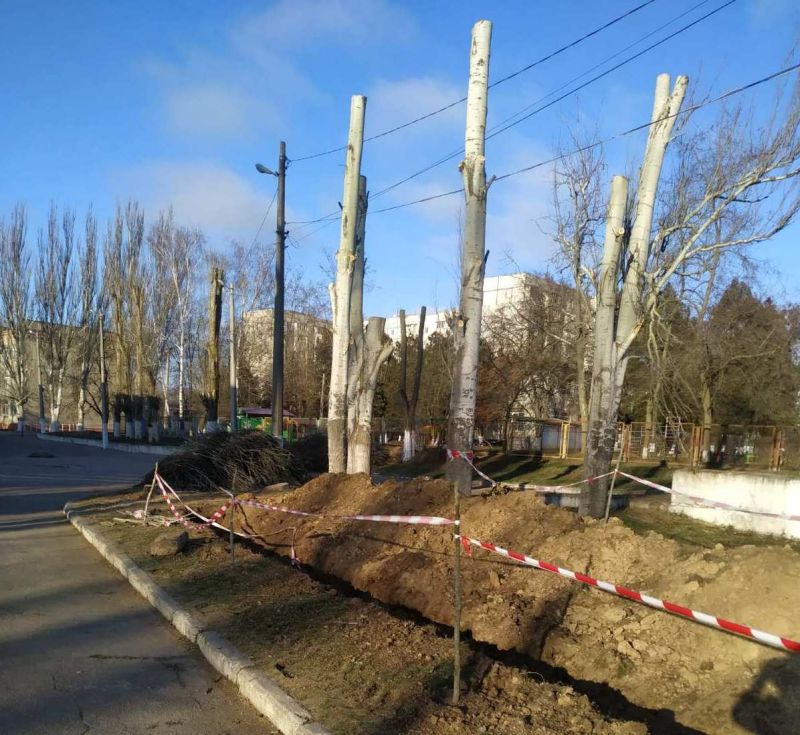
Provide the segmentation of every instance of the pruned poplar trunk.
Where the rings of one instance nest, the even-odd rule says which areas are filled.
[[[346,468],[346,432],[348,369],[348,355],[350,332],[350,295],[356,239],[359,182],[363,142],[364,117],[367,97],[355,95],[351,99],[350,122],[345,164],[340,239],[336,260],[336,279],[330,290],[333,316],[332,353],[327,428],[329,472],[344,472]]]
[[[346,438],[347,446],[347,469],[350,473],[351,460],[350,441],[355,433],[358,415],[358,395],[359,379],[363,367],[364,351],[363,287],[365,270],[365,245],[366,217],[368,205],[367,180],[362,174],[359,179],[357,221],[350,289],[348,361]]]
[[[371,472],[372,417],[374,397],[380,368],[391,355],[393,348],[393,341],[384,333],[385,319],[380,317],[370,317],[358,348],[359,356],[359,370],[355,377],[355,425],[348,439],[348,455],[347,470],[349,474]]]
[[[401,334],[400,347],[400,383],[399,396],[404,415],[404,428],[402,461],[407,462],[412,460],[417,451],[416,418],[416,409],[419,395],[424,356],[424,326],[426,315],[426,306],[421,307],[416,344],[416,358],[413,383],[410,398],[407,391],[407,355],[408,351],[406,329],[405,310],[400,310],[400,330]]]
[[[612,181],[605,231],[604,249],[599,277],[595,321],[595,340],[589,411],[590,417],[584,461],[585,477],[590,478],[607,472],[610,465],[616,436],[614,391],[615,385],[614,375],[615,359],[614,327],[619,263],[625,231],[625,216],[628,182],[625,177],[615,176]],[[607,483],[605,479],[582,486],[579,502],[579,514],[600,517],[604,514]]]
[[[616,433],[616,419],[627,366],[630,347],[644,323],[643,305],[645,285],[645,275],[651,252],[651,231],[659,181],[665,153],[677,115],[684,99],[688,80],[686,76],[678,76],[671,94],[669,74],[662,74],[657,78],[655,96],[650,128],[637,188],[636,211],[629,237],[627,267],[624,277],[617,316],[611,314],[609,325],[601,329],[599,312],[595,318],[595,364],[600,359],[600,370],[593,369],[585,466],[586,478],[609,472]],[[582,490],[578,513],[595,517],[603,517],[609,479],[605,478],[591,483]],[[614,295],[616,303],[616,278],[614,278]],[[598,359],[598,351],[604,355]],[[598,313],[600,297],[598,293]]]
[[[206,411],[206,432],[212,433],[218,430],[218,413],[220,374],[219,359],[219,346],[222,310],[222,294],[224,278],[224,272],[219,268],[215,267],[211,269],[209,293],[208,338],[206,349],[206,365],[203,401]]]
[[[448,448],[464,453],[472,451],[482,308],[485,255],[485,235],[487,186],[485,168],[485,133],[487,109],[489,61],[492,23],[483,19],[473,26],[470,59],[470,72],[467,99],[465,146],[465,157],[460,166],[463,178],[466,204],[466,215],[461,256],[461,275],[459,309],[453,318],[454,364],[447,438]],[[471,489],[471,465],[460,459],[448,463],[447,476],[460,494],[468,495]]]
[[[584,323],[583,304],[584,294],[576,290],[576,321],[578,330],[575,342],[574,349],[576,376],[576,387],[579,410],[579,418],[581,429],[581,451],[585,450],[588,427],[588,420],[589,406],[586,376],[586,355],[587,331]]]

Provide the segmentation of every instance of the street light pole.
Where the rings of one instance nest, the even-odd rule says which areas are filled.
[[[230,400],[230,427],[231,433],[236,433],[238,428],[237,407],[236,361],[235,340],[235,313],[234,290],[232,282],[229,286],[229,360],[230,376],[229,380]]]
[[[41,363],[40,354],[40,334],[38,329],[35,334],[36,336],[36,351],[37,363],[38,385],[39,420],[39,430],[41,434],[45,433],[46,429],[44,402],[44,387],[42,383]]]
[[[102,310],[99,315],[99,342],[101,382],[101,425],[102,445],[103,449],[108,449],[109,442],[108,431],[108,395],[104,343],[104,316]]]
[[[275,273],[276,279],[274,307],[273,311],[272,392],[272,435],[283,445],[283,392],[284,338],[284,259],[286,234],[285,219],[285,176],[287,159],[285,141],[280,141],[279,152],[278,171],[274,172],[261,164],[256,164],[256,169],[261,173],[271,174],[277,177],[277,195]]]

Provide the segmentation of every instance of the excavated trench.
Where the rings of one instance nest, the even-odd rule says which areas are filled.
[[[605,716],[644,723],[652,733],[783,733],[800,731],[800,659],[612,596],[477,550],[473,558],[462,561],[464,600],[462,624],[474,662],[486,657],[542,677],[545,682],[564,683],[587,696]],[[800,637],[795,611],[800,603],[800,558],[788,547],[747,547],[692,551],[654,533],[638,536],[618,522],[606,525],[580,519],[568,511],[543,506],[533,494],[515,493],[504,496],[466,499],[462,504],[462,527],[466,534],[530,553],[576,571],[591,570],[592,575],[792,638]],[[451,635],[453,540],[447,527],[406,526],[311,518],[304,519],[246,507],[237,516],[237,528],[264,537],[262,542],[247,542],[262,553],[288,561],[292,538],[304,571],[343,594],[370,597],[396,614],[439,623],[442,635]],[[447,484],[441,481],[372,484],[367,477],[324,475],[302,487],[267,500],[271,503],[314,513],[339,514],[366,513],[450,516],[452,502]]]

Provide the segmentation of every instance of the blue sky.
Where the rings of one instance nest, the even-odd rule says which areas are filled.
[[[465,95],[470,28],[481,17],[494,21],[490,75],[495,79],[527,64],[640,3],[635,0],[608,2],[391,2],[387,0],[282,0],[275,2],[148,1],[16,2],[0,0],[4,33],[0,54],[2,82],[0,213],[22,200],[30,207],[32,230],[40,223],[50,200],[82,210],[91,202],[104,220],[119,201],[138,197],[151,216],[171,202],[181,222],[203,228],[211,246],[223,252],[230,240],[252,241],[274,189],[274,179],[255,173],[255,160],[274,167],[279,139],[285,139],[290,160],[345,143],[350,94],[367,94],[367,134],[375,133]],[[602,137],[647,120],[657,73],[688,74],[697,91],[719,93],[797,61],[800,6],[793,0],[740,0],[708,20],[492,141],[487,145],[487,170],[497,175],[549,157],[579,116]],[[454,302],[459,196],[368,218],[367,253],[371,285],[364,307],[375,315]],[[487,231],[488,273],[547,269],[552,249],[545,232],[550,196],[549,171],[545,168],[497,184],[490,193]],[[657,0],[643,10],[566,53],[498,87],[490,96],[490,125],[530,103],[697,4],[697,0]],[[460,105],[442,115],[365,146],[363,169],[373,193],[463,144],[464,106]],[[286,182],[289,220],[308,220],[335,210],[341,195],[343,153],[291,164]],[[293,226],[287,263],[310,280],[325,280],[323,269],[339,238],[337,225],[324,228]],[[782,299],[800,300],[798,281],[798,224],[753,253],[770,264],[769,288]],[[372,210],[458,187],[457,158],[372,202]],[[644,141],[640,134],[608,147],[609,175],[637,165]],[[624,56],[722,4],[725,0],[709,0]],[[753,97],[767,103],[775,87],[765,85]],[[262,236],[271,239],[274,223],[271,219]]]

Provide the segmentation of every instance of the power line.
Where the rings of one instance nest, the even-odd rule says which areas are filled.
[[[589,39],[657,1],[655,0],[646,0],[646,1],[554,51],[490,84],[488,88],[493,88],[522,74]],[[442,113],[466,101],[466,96],[461,98],[411,120],[364,139],[365,143],[382,138]],[[346,146],[341,146],[293,159],[294,162],[309,160],[346,150]]]
[[[499,128],[486,137],[487,140],[501,134],[536,114],[550,107],[620,68],[689,29],[733,4],[738,0],[726,0],[728,1],[702,16],[678,29],[665,37],[629,57],[603,72],[593,77],[565,94],[526,114],[517,120]]]
[[[535,109],[530,113],[507,125],[504,124],[542,102],[579,79],[585,76],[649,37],[710,1],[702,1],[616,53],[600,62],[581,74],[545,95],[535,102],[510,116],[491,128],[485,140],[493,138],[529,118],[547,109],[661,45],[732,4],[738,0],[731,0],[647,47],[557,98]],[[373,199],[382,195],[462,154],[462,146],[400,180],[391,184],[372,195]]]
[[[272,207],[275,201],[277,194],[277,187],[276,187],[267,209],[264,216],[248,249],[252,249],[255,245],[262,230],[270,213]]]
[[[662,117],[655,121],[649,121],[613,135],[607,138],[590,143],[570,151],[519,169],[494,177],[493,182],[501,181],[537,169],[568,157],[591,149],[648,128],[664,120],[690,113],[719,102],[800,69],[800,62],[761,78],[728,91],[714,98],[690,106],[670,115]],[[464,192],[462,187],[411,201],[372,211],[371,215],[395,210]]]

